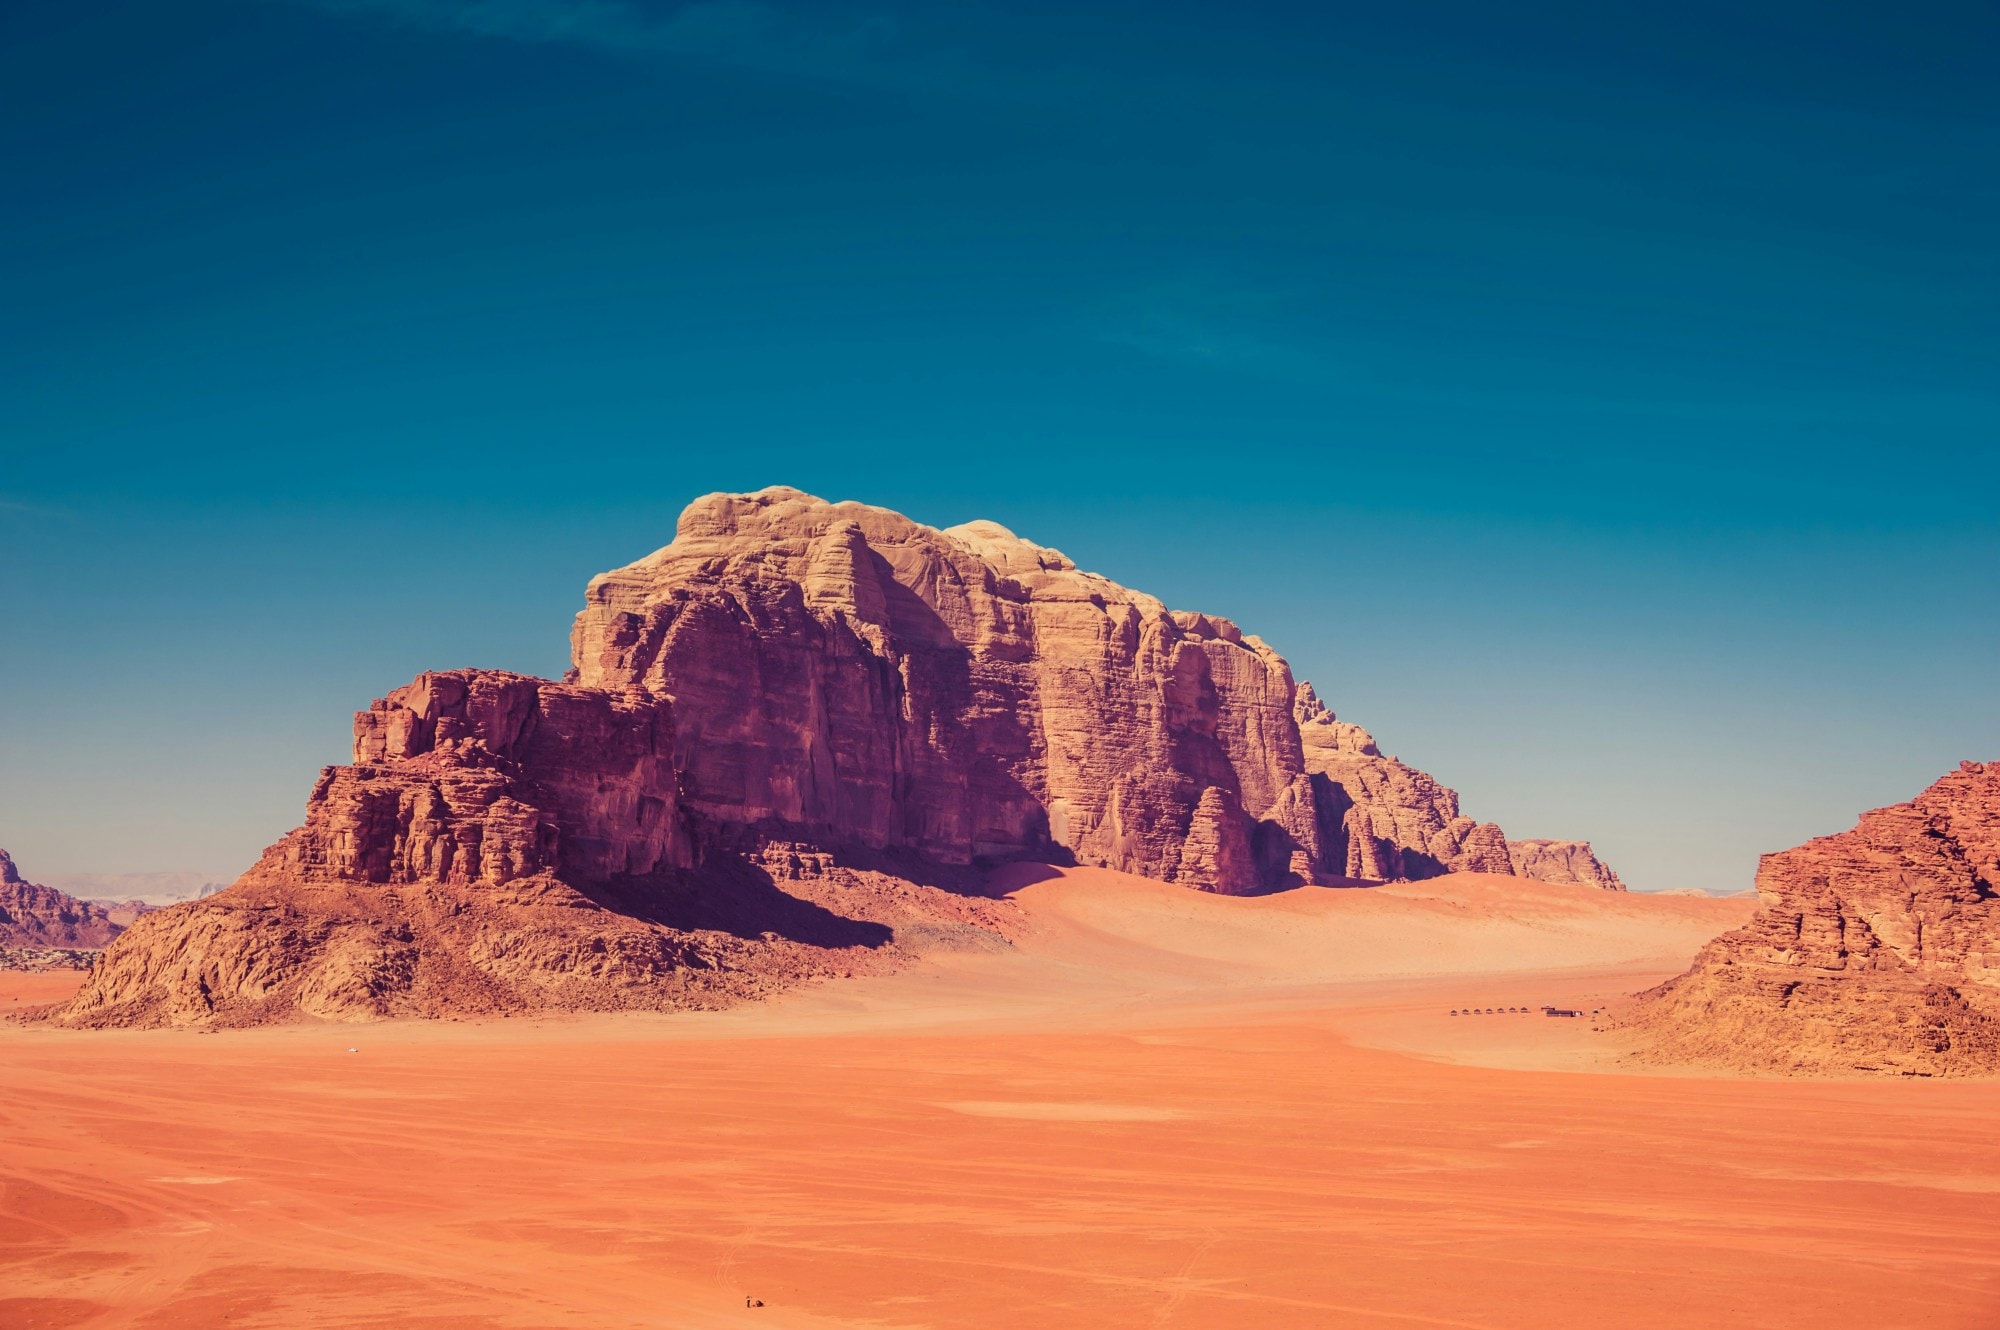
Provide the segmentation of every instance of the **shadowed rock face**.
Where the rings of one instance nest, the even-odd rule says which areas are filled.
[[[1452,872],[1478,872],[1529,877],[1552,883],[1587,885],[1622,891],[1625,884],[1595,856],[1587,842],[1538,840],[1508,841],[1498,826],[1461,815],[1457,792],[1382,751],[1362,727],[1340,720],[1322,704],[1309,684],[1301,684],[1296,696],[1295,711],[1305,764],[1313,778],[1315,804],[1327,872],[1350,878],[1381,880],[1419,880]]]
[[[354,766],[326,769],[309,799],[307,823],[275,850],[279,868],[368,882],[500,883],[545,872],[584,882],[693,866],[693,853],[679,811],[671,708],[657,699],[620,696],[498,671],[429,672],[355,716]]]
[[[403,1016],[711,1007],[773,992],[803,979],[879,969],[898,924],[988,937],[985,902],[759,841],[732,848],[715,837],[703,866],[679,806],[671,706],[662,699],[569,686],[500,671],[429,672],[355,716],[354,764],[325,769],[308,799],[306,822],[270,849],[228,892],[143,916],[52,1019],[72,1025],[245,1025],[310,1018],[347,1021]]]
[[[80,900],[56,889],[23,880],[8,852],[0,849],[0,946],[40,948],[99,948],[108,944],[121,930],[102,906]]]
[[[1627,1022],[1657,1037],[1650,1057],[1781,1071],[1956,1074],[2000,1071],[2000,763],[1966,763],[1907,803],[1868,812],[1848,831],[1762,858],[1756,878],[1761,910],[1749,925],[1711,941],[1688,972],[1645,994]]]
[[[985,936],[997,906],[980,898],[975,864],[1022,858],[1092,863],[1209,891],[1243,893],[1342,877],[1417,878],[1451,870],[1514,872],[1500,829],[1460,816],[1455,793],[1378,751],[1363,732],[1334,720],[1271,649],[1223,619],[1168,609],[987,522],[937,530],[884,510],[774,489],[695,501],[666,549],[592,581],[572,635],[574,666],[564,684],[496,671],[429,672],[356,715],[353,764],[324,771],[308,799],[306,820],[226,893],[142,917],[55,1019],[81,1024],[222,1023],[483,1011],[714,1005],[812,976],[893,964],[901,939]]]
[[[1457,794],[1428,775],[1380,752],[1372,736],[1360,727],[1337,719],[1306,685],[1298,693],[1294,709],[1307,763],[1317,779],[1316,805],[1321,820],[1322,842],[1330,848],[1342,876],[1367,879],[1422,879],[1454,871],[1513,874],[1506,841],[1498,826],[1461,816]]]
[[[885,510],[779,490],[704,498],[687,509],[671,546],[592,582],[573,634],[574,676],[580,684],[673,698],[687,801],[712,820],[778,828],[788,835],[853,840],[875,848],[904,847],[951,864],[1065,851],[1082,861],[1228,893],[1310,879],[1323,860],[1292,707],[1293,678],[1281,657],[1225,620],[1174,612],[986,521],[939,531]]]

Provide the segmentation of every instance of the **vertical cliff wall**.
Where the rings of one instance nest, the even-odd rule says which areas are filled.
[[[1319,830],[1291,707],[1294,684],[1284,660],[1225,620],[1174,611],[986,521],[939,531],[881,509],[778,489],[701,499],[683,514],[674,543],[646,559],[593,580],[573,633],[574,677],[582,685],[671,697],[679,720],[679,755],[689,807],[710,820],[912,850],[953,863],[1064,850],[1081,861],[1224,892],[1309,880],[1322,863]]]

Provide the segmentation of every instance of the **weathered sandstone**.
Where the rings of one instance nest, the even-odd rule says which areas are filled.
[[[426,673],[355,717],[354,765],[326,770],[309,800],[309,821],[278,848],[279,868],[368,882],[501,883],[545,872],[588,881],[692,866],[692,852],[679,812],[671,709],[655,699],[622,696],[494,671]]]
[[[1626,886],[1614,871],[1597,857],[1588,841],[1540,839],[1525,839],[1506,842],[1515,875],[1551,883],[1592,886],[1607,890],[1624,891]]]
[[[1756,880],[1761,909],[1749,925],[1711,941],[1686,973],[1644,994],[1624,1022],[1653,1036],[1648,1058],[1784,1072],[1874,1072],[1933,1075],[2000,1072],[2000,763],[1965,763],[1907,803],[1869,811],[1853,829],[1761,858]]]
[[[1339,719],[1322,704],[1309,683],[1299,685],[1294,707],[1306,766],[1313,776],[1315,804],[1329,872],[1352,879],[1419,880],[1451,872],[1492,873],[1624,890],[1615,872],[1596,858],[1587,842],[1526,840],[1509,842],[1497,825],[1461,815],[1458,794],[1427,774],[1383,753],[1367,730]]]
[[[354,764],[325,770],[308,799],[306,823],[271,848],[228,892],[142,916],[55,1019],[77,1025],[250,1024],[307,1017],[340,1020],[588,1009],[651,1009],[722,1005],[807,978],[874,968],[896,922],[980,936],[981,903],[870,870],[759,843],[746,855],[716,850],[701,874],[678,800],[670,704],[641,694],[621,695],[497,671],[430,672],[355,716]]]
[[[105,947],[121,930],[104,908],[75,898],[59,890],[23,880],[8,852],[0,849],[0,946],[22,948],[88,949]]]
[[[809,977],[895,963],[915,947],[992,943],[1006,908],[980,896],[982,868],[1018,858],[1105,866],[1213,892],[1240,894],[1321,881],[1515,870],[1500,828],[1460,816],[1455,792],[1377,750],[1365,732],[1334,720],[1271,648],[1220,617],[1171,610],[986,521],[939,531],[885,510],[777,489],[696,500],[667,548],[592,581],[572,633],[573,667],[564,684],[494,671],[429,672],[356,716],[353,763],[322,772],[298,827],[227,892],[140,918],[56,1019],[93,1025],[713,1005]]]
[[[806,837],[905,848],[949,864],[1066,851],[1082,861],[1228,893],[1307,880],[1324,860],[1292,708],[1293,679],[1282,657],[1226,620],[1169,609],[986,521],[939,531],[885,510],[778,489],[700,499],[683,514],[675,542],[646,559],[593,580],[572,637],[577,682],[673,698],[687,802],[700,817]]]

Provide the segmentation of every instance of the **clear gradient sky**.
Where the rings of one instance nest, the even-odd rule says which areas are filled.
[[[1745,888],[1757,857],[1909,796],[1962,757],[2000,759],[2000,12],[1988,3],[1323,4],[681,4],[636,0],[9,0],[0,17],[0,842],[37,873],[240,868],[298,820],[316,768],[345,758],[351,712],[426,667],[490,666],[557,675],[586,578],[663,545],[691,496],[776,483],[892,506],[936,525],[989,517],[1174,605],[1226,614],[1273,643],[1334,707],[1518,836],[1584,836],[1637,887]]]

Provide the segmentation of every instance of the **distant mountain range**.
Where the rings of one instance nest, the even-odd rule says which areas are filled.
[[[197,871],[175,872],[105,873],[57,873],[41,875],[43,883],[78,898],[106,902],[142,901],[154,905],[164,905],[213,895],[229,885],[234,875]]]

